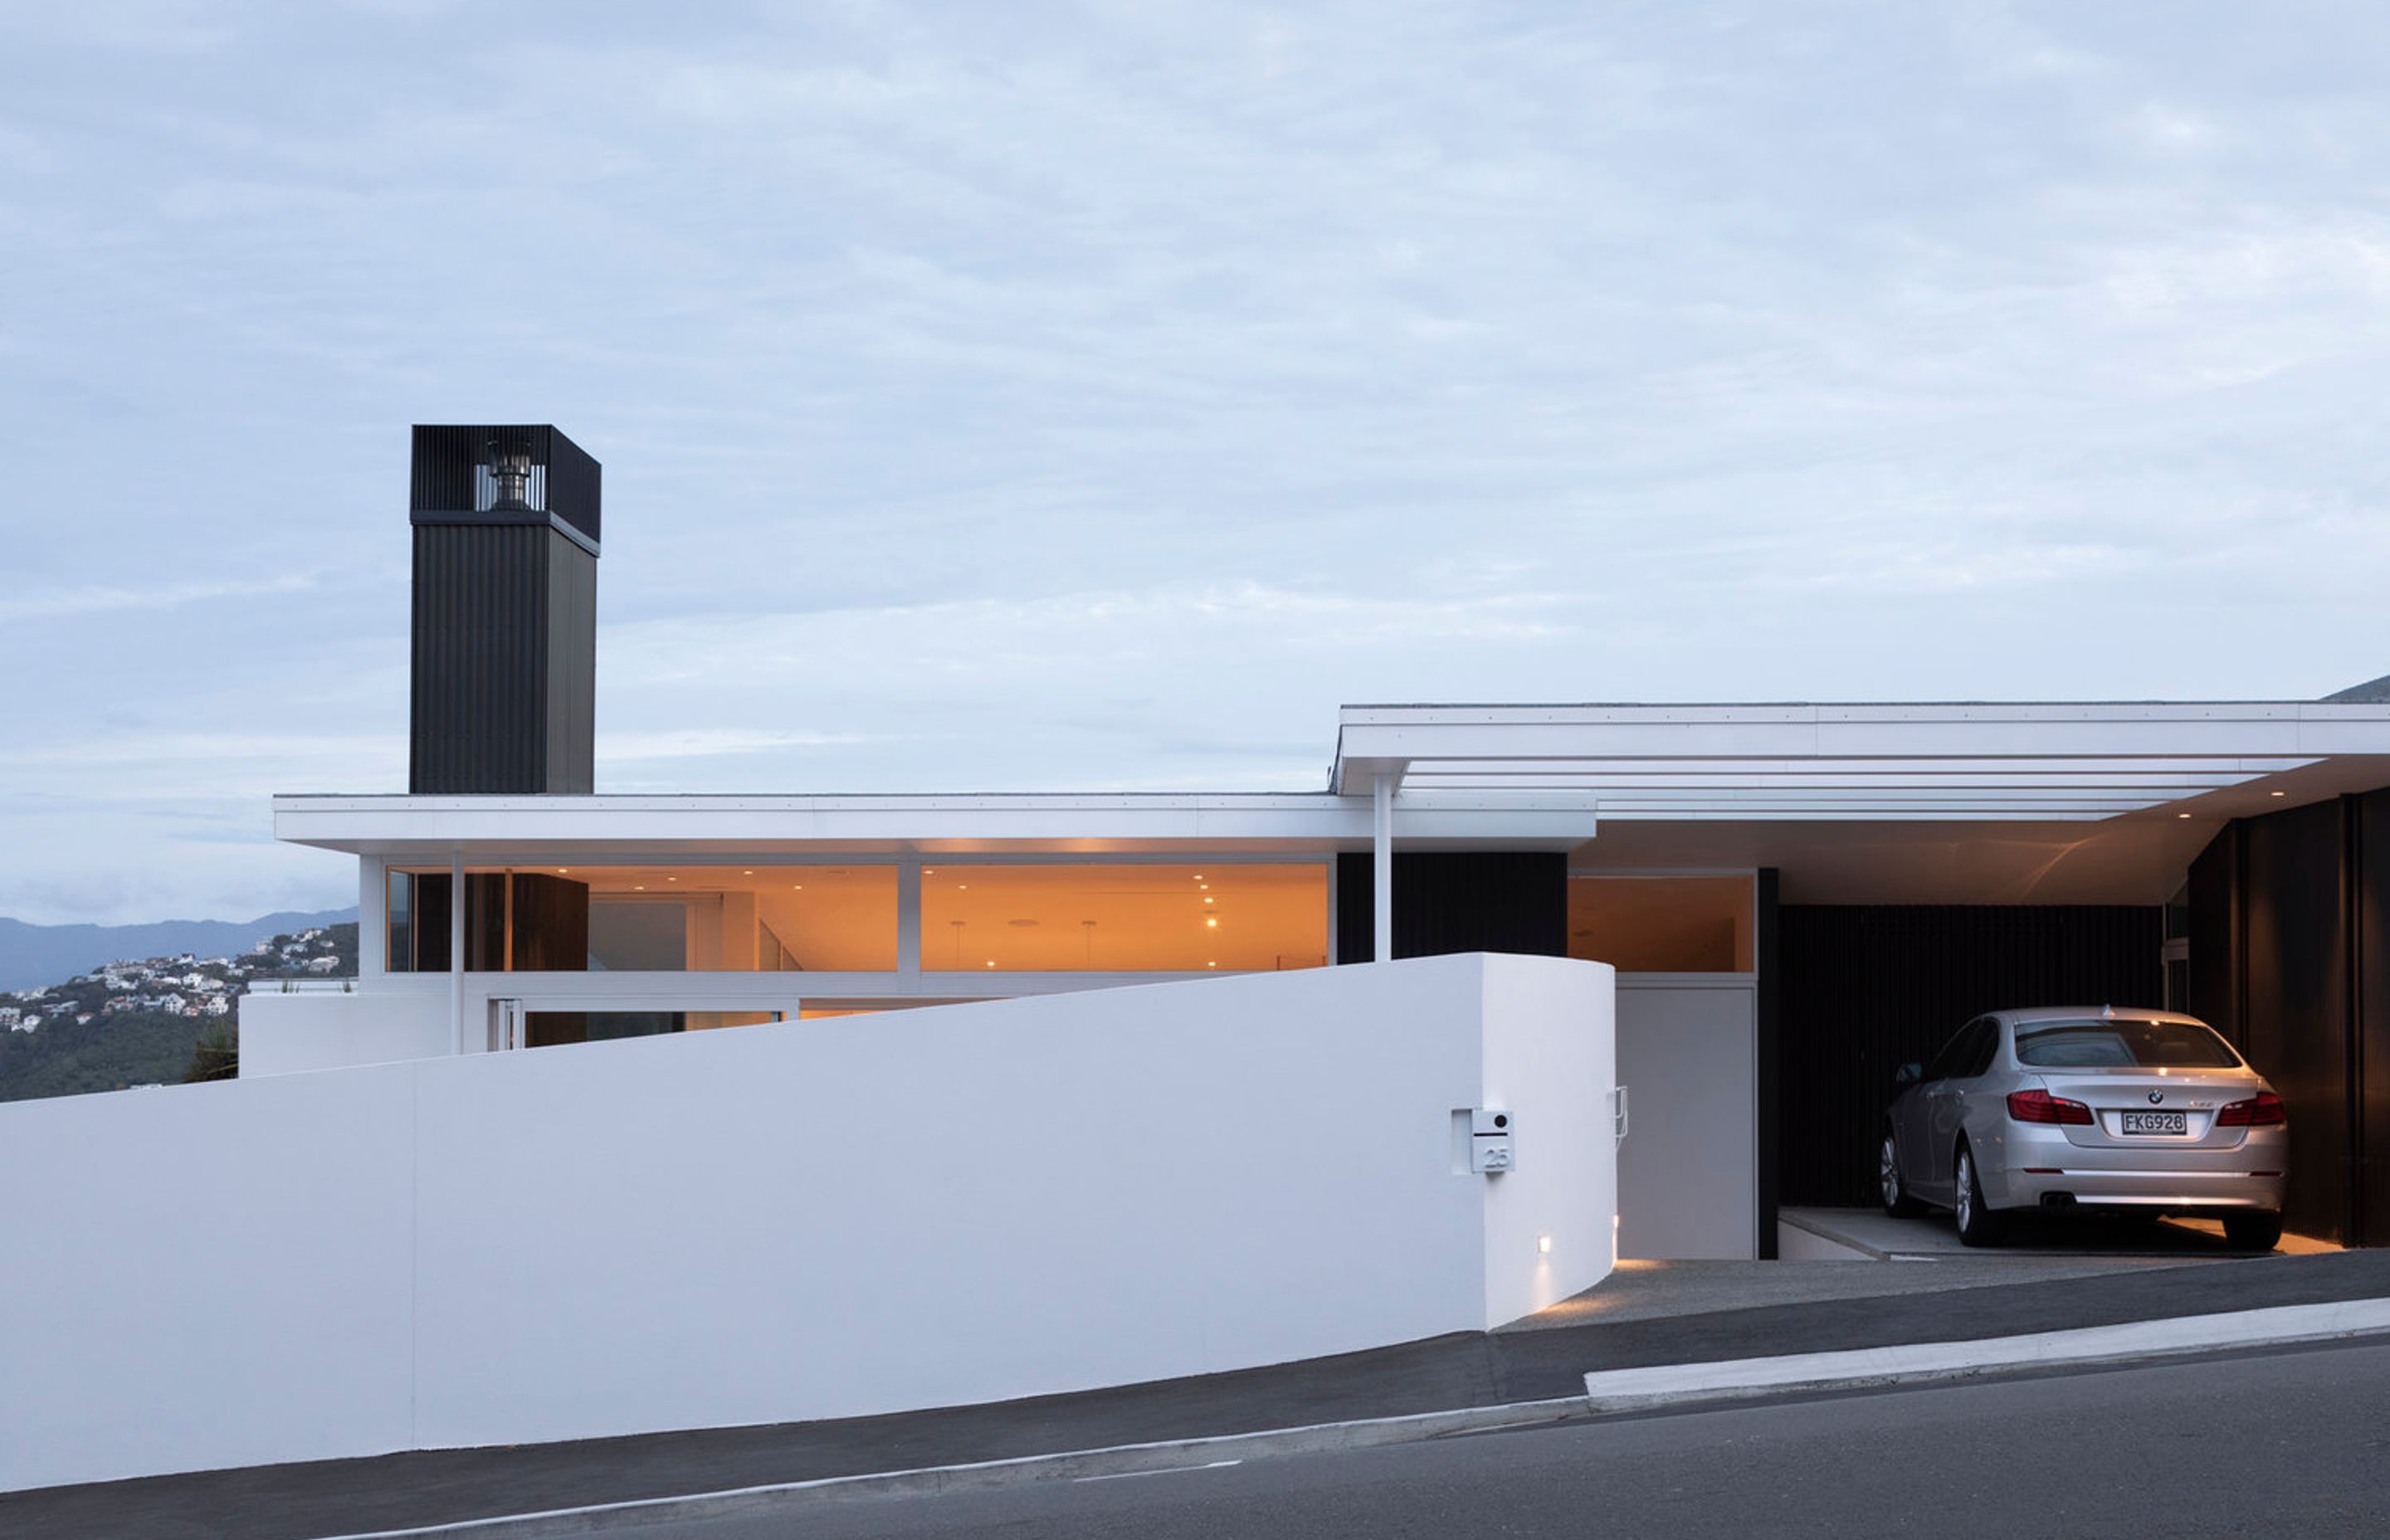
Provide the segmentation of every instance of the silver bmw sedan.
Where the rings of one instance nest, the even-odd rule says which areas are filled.
[[[1961,1027],[1929,1065],[1902,1065],[1881,1133],[1880,1176],[1883,1206],[1896,1217],[1921,1213],[1929,1205],[1952,1210],[1963,1244],[1996,1244],[2006,1214],[2024,1208],[2217,1217],[2235,1247],[2269,1251],[2280,1239],[2287,1166],[2287,1124],[2283,1104],[2265,1080],[2208,1025],[2180,1013],[2102,1007],[1998,1011]]]

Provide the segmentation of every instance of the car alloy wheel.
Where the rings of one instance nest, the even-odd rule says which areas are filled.
[[[1901,1185],[1897,1169],[1895,1138],[1891,1133],[1885,1133],[1880,1148],[1880,1190],[1884,1206],[1889,1210],[1897,1208],[1901,1197]]]
[[[1962,1237],[1973,1226],[1973,1173],[1971,1152],[1961,1149],[1957,1158],[1955,1184],[1955,1214],[1957,1226]]]

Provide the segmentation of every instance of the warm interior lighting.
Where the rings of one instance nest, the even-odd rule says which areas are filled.
[[[571,868],[559,867],[555,869],[559,875],[568,873]]]
[[[635,885],[635,891],[641,892],[647,891],[644,884],[639,885]]]
[[[1196,924],[1188,920],[1189,868],[1137,862],[975,863],[967,868],[934,868],[949,879],[922,884],[920,927],[931,937],[958,919],[969,922],[951,952],[932,945],[931,963],[981,970],[992,960],[996,971],[1201,972],[1266,971],[1321,966],[1327,954],[1330,871],[1325,863],[1255,863],[1222,872],[1207,892],[1194,891]],[[1234,928],[1224,918],[1232,899],[1236,905]]]
[[[1542,1235],[1537,1238],[1537,1251],[1539,1255],[1548,1256],[1552,1250],[1552,1238],[1548,1235]]]
[[[2189,812],[2178,813],[2178,819],[2188,819],[2192,816]]]
[[[2273,797],[2280,798],[2287,794],[2282,790],[2278,789],[2270,792],[2269,795]]]

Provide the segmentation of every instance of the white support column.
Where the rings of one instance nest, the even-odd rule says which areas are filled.
[[[449,928],[453,1052],[460,1056],[466,1052],[464,1001],[466,880],[462,852],[452,853]]]
[[[917,857],[906,857],[898,863],[897,920],[898,930],[897,972],[907,993],[918,991],[922,968],[921,920],[921,861]]]
[[[1373,960],[1393,960],[1393,810],[1394,776],[1381,771],[1373,779]]]
[[[359,857],[359,886],[357,963],[360,981],[382,975],[388,971],[387,860],[383,857],[368,855]]]

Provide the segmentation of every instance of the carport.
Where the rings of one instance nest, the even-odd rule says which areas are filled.
[[[2141,1004],[2192,1011],[2219,1027],[2276,1083],[2293,1110],[2293,1229],[2353,1245],[2390,1233],[2390,694],[2371,686],[2326,701],[1351,707],[1343,713],[1335,788],[1382,800],[1379,853],[1395,954],[1438,949],[1447,938],[1423,915],[1467,910],[1468,944],[1589,956],[1619,966],[1618,1066],[1633,1111],[1621,1162],[1622,1256],[1773,1257],[1781,1207],[1855,1207],[1874,1200],[1873,1133],[1897,1065],[1924,1059],[1974,1013],[2022,1004]],[[1517,914],[1490,920],[1454,897],[1498,876],[1485,854],[1462,883],[1397,858],[1407,794],[1425,802],[1583,799],[1600,831],[1550,867],[1501,879]],[[1366,863],[1350,857],[1339,894],[1343,961],[1368,952],[1362,920],[1379,903]],[[1743,879],[1739,915],[1686,906],[1686,881]]]

